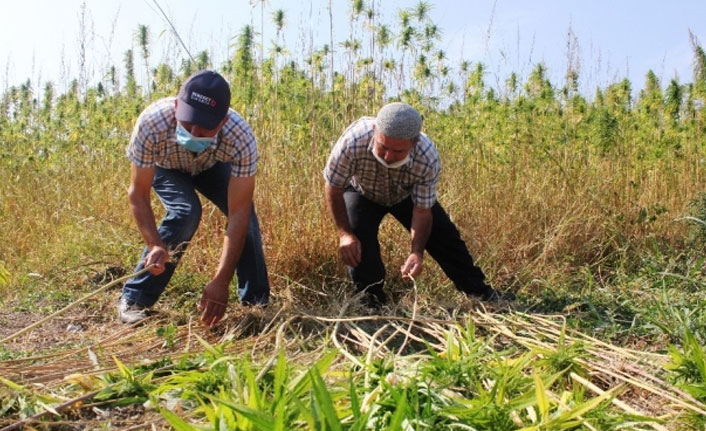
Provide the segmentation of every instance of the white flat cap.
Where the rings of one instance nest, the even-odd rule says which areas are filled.
[[[407,104],[399,102],[395,102],[386,105],[381,108],[377,114],[375,123],[377,130],[385,136],[402,139],[407,139],[411,140],[417,138],[421,131],[422,119],[418,111]]]

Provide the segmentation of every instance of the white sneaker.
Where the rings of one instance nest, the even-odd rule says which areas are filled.
[[[148,307],[140,305],[121,296],[117,307],[118,311],[118,315],[122,323],[133,324],[145,319],[149,316],[149,311]]]

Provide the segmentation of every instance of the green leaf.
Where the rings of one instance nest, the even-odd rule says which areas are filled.
[[[224,405],[232,409],[244,417],[259,431],[269,431],[275,429],[275,422],[272,417],[262,411],[256,410],[247,406],[240,404],[207,394],[201,394],[205,397],[209,398],[212,402]]]
[[[611,389],[605,392],[599,396],[591,399],[560,415],[554,420],[547,424],[547,429],[552,429],[551,422],[563,423],[566,425],[575,421],[581,424],[582,420],[580,417],[599,406],[602,403],[613,396],[615,392],[621,391],[623,387],[622,385]]]
[[[398,401],[397,406],[393,415],[390,422],[389,429],[394,431],[398,430],[402,430],[402,424],[406,417],[407,411],[408,409],[407,392],[404,390],[401,399]]]
[[[352,375],[351,374],[350,381],[349,394],[351,402],[351,408],[354,419],[357,421],[361,418],[361,407],[359,398],[357,394],[357,386],[356,386]]]
[[[549,417],[549,410],[550,406],[545,387],[542,380],[539,375],[535,372],[533,376],[537,401],[541,417],[545,421],[547,421]]]
[[[513,399],[510,403],[512,409],[520,410],[528,407],[536,405],[536,388],[528,391],[521,396]],[[566,368],[548,377],[546,377],[542,380],[545,388],[547,387],[551,387],[557,379],[563,375],[570,368]]]
[[[274,403],[278,403],[279,401],[285,393],[285,381],[287,373],[286,358],[285,354],[283,349],[280,349],[276,366],[274,372]]]
[[[0,376],[0,383],[1,383],[16,391],[20,392],[24,392],[28,390],[26,388],[7,379]]]
[[[191,424],[186,422],[174,413],[166,409],[160,408],[159,410],[162,415],[176,431],[201,431],[200,429]]]
[[[275,409],[275,416],[274,431],[287,431],[286,425],[287,425],[286,421],[287,415],[287,406],[284,401],[282,397],[279,402],[277,402]]]
[[[205,350],[211,354],[216,357],[218,357],[222,356],[220,352],[205,340],[197,335],[198,334],[194,334],[195,337],[204,348]]]
[[[4,265],[4,262],[0,261],[0,287],[5,287],[3,286],[9,285],[8,284],[10,280],[10,274],[7,270]]]
[[[302,374],[290,382],[287,389],[291,397],[302,398],[305,394],[311,387],[312,380],[308,376],[309,372]],[[320,359],[314,366],[320,374],[327,370],[338,356],[338,350],[334,349],[329,352]]]
[[[134,376],[130,369],[123,364],[117,357],[113,355],[113,359],[117,366],[120,373],[123,377],[125,379],[128,381],[134,381]]]
[[[315,397],[319,408],[323,413],[326,421],[333,431],[342,431],[342,426],[338,417],[330,394],[318,370],[318,368],[314,367],[308,373],[311,379]]]
[[[307,429],[313,430],[317,429],[316,426],[316,418],[311,410],[305,405],[301,401],[298,397],[290,398],[294,404],[299,412],[300,416],[306,421],[309,428]]]
[[[263,397],[262,392],[256,380],[256,376],[251,367],[249,362],[244,370],[248,382],[249,392],[249,397],[248,404],[251,408],[260,410],[264,408]]]

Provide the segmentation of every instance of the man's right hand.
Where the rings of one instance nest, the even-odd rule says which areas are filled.
[[[146,257],[144,265],[146,267],[154,265],[149,271],[152,275],[158,275],[162,273],[165,269],[165,265],[169,258],[169,253],[165,247],[159,246],[155,245],[157,246],[153,246]]]
[[[355,268],[360,264],[361,258],[361,244],[358,238],[352,233],[344,234],[339,237],[339,254],[344,263]]]

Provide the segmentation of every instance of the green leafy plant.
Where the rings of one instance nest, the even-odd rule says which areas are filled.
[[[706,350],[697,340],[689,330],[685,330],[683,337],[683,351],[672,345],[669,349],[669,354],[672,360],[664,367],[675,372],[674,379],[683,389],[702,402],[706,400]]]

